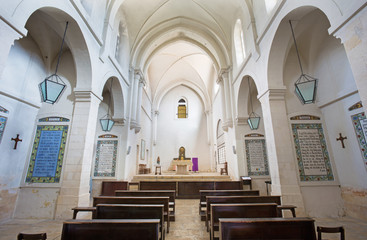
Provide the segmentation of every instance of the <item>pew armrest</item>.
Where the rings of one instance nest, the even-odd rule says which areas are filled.
[[[294,205],[278,205],[277,208],[278,212],[278,216],[281,217],[282,217],[282,210],[290,210],[292,212],[292,216],[295,217],[296,217],[295,208],[297,207]]]
[[[88,212],[92,212],[92,217],[93,219],[96,212],[96,207],[74,207],[76,208],[72,208],[73,212],[73,219],[76,219],[77,213],[80,211]]]

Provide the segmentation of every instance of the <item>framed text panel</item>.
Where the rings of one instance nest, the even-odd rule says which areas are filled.
[[[269,175],[269,171],[268,162],[265,144],[265,139],[246,139],[245,142],[245,147],[247,163],[248,171],[248,176],[267,176]]]
[[[31,154],[31,157],[25,182],[32,183],[58,183],[60,180],[61,173],[68,131],[68,125],[38,125],[37,128],[34,142]]]
[[[330,162],[330,160],[324,135],[322,125],[321,123],[313,123],[307,124],[304,123],[300,124],[292,124],[292,130],[296,153],[299,171],[300,179],[302,181],[333,181],[334,178]]]
[[[94,177],[115,177],[116,169],[117,148],[118,144],[118,140],[98,140],[97,143],[96,157],[95,162],[94,173]]]
[[[366,117],[364,113],[357,113],[359,114],[351,115],[353,124],[356,134],[359,145],[366,169],[367,169],[367,125],[367,121]]]

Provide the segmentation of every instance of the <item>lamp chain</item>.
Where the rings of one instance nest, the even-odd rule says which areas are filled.
[[[301,71],[302,75],[304,75],[303,69],[302,67],[300,58],[298,49],[295,36],[291,21],[290,19],[289,21],[291,29],[294,42],[295,46],[295,48],[297,55]]]
[[[66,33],[68,26],[68,22],[67,20],[66,25],[63,37],[62,42],[60,49],[60,50],[57,62],[55,71],[55,75],[56,75],[58,68],[58,67],[62,53],[62,49],[64,44]]]

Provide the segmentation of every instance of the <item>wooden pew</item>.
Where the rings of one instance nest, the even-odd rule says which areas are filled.
[[[270,240],[274,239],[311,240],[316,240],[316,237],[314,224],[314,220],[310,218],[241,218],[219,218],[220,240],[247,239]]]
[[[174,190],[144,190],[136,191],[122,190],[119,190],[115,191],[115,196],[132,196],[143,197],[148,196],[146,197],[163,196],[168,196],[169,198],[169,202],[170,212],[169,210],[170,217],[170,221],[175,221],[175,201],[176,195]]]
[[[164,206],[164,219],[167,223],[167,234],[169,231],[170,226],[169,211],[169,197],[107,197],[102,196],[98,197],[94,197],[93,200],[93,207],[95,207],[99,204],[163,204]]]
[[[187,181],[183,182],[178,182],[178,197],[181,198],[192,199],[199,198],[200,196],[200,190],[214,190],[214,185],[215,185],[213,181]]]
[[[205,224],[207,228],[208,233],[209,231],[209,227],[208,223],[210,219],[210,214],[211,208],[210,210],[210,205],[215,203],[219,204],[232,203],[275,203],[278,205],[282,204],[281,203],[281,197],[279,196],[207,196],[206,199],[206,215]]]
[[[173,181],[155,181],[157,182],[149,181],[140,181],[139,184],[139,190],[175,190],[177,195],[177,182]]]
[[[201,220],[204,221],[205,221],[206,214],[204,210],[202,209],[206,207],[206,197],[209,196],[259,196],[259,191],[257,190],[250,190],[252,191],[244,190],[200,190],[200,194],[199,211],[199,215],[201,216]]]
[[[243,185],[241,181],[217,181],[219,182],[214,182],[214,190],[243,190]]]
[[[164,209],[164,204],[156,205],[147,205],[125,204],[98,204],[96,207],[95,219],[160,219],[161,240],[165,240]]]
[[[114,196],[116,190],[127,190],[128,188],[128,182],[126,181],[103,181],[102,184],[102,189],[101,196]]]
[[[74,220],[64,221],[63,226],[61,240],[102,240],[100,239],[119,240],[123,239],[128,240],[159,240],[159,229],[160,219],[136,219],[100,220],[94,219],[92,220]]]
[[[279,206],[275,203],[259,203],[255,204],[211,204],[211,212],[210,216],[211,216],[209,224],[210,228],[210,240],[219,239],[214,237],[215,232],[219,230],[219,218],[267,218],[278,217],[277,206]]]

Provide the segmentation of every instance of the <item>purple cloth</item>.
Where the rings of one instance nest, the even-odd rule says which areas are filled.
[[[192,164],[193,162],[192,171],[198,171],[198,158],[192,158]]]

